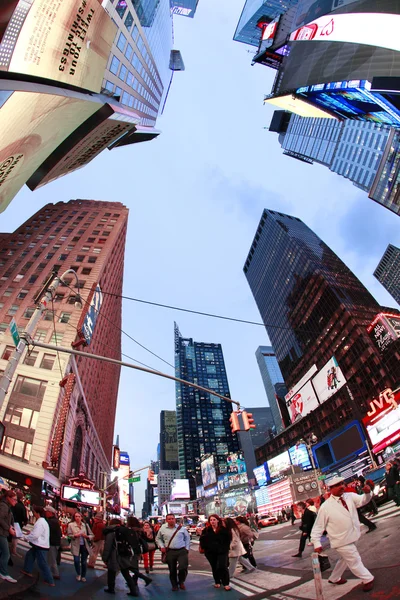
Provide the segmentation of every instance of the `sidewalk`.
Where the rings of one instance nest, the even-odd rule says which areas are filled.
[[[21,570],[23,568],[24,558],[13,557],[12,558],[14,566],[8,568],[8,572],[13,578],[17,579],[17,583],[13,584],[0,579],[0,600],[6,600],[9,598],[13,598],[16,600],[24,598],[26,592],[36,585],[37,578],[33,579],[26,576],[22,575]]]

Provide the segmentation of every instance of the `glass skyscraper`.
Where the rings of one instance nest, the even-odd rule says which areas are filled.
[[[232,434],[229,420],[232,409],[232,405],[218,397],[176,382],[176,410],[179,460],[179,467],[181,478],[188,478],[194,495],[196,475],[200,484],[200,462],[202,455],[213,454],[221,473],[226,471],[226,455],[239,451],[239,442],[236,435]],[[189,381],[213,390],[223,396],[230,398],[230,393],[221,344],[194,342],[192,338],[182,338],[178,327],[175,323],[175,365],[176,377]]]
[[[374,275],[376,278],[392,296],[399,305],[400,303],[400,249],[391,244],[389,244],[376,269]]]
[[[245,4],[236,29],[233,39],[240,42],[258,47],[261,35],[261,30],[257,28],[258,20],[264,17],[272,20],[286,12],[288,9],[297,4],[298,0],[247,0]]]
[[[256,357],[265,389],[274,422],[276,433],[280,433],[284,427],[280,406],[278,404],[276,384],[283,384],[284,382],[274,350],[271,346],[260,346],[256,352]]]

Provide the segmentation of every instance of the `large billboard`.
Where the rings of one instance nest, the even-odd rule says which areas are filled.
[[[318,400],[310,381],[309,381],[286,402],[292,423],[308,414],[319,406]]]
[[[324,402],[332,396],[342,387],[346,384],[346,380],[341,370],[335,357],[332,357],[324,366],[318,374],[312,379],[312,383],[320,403]]]
[[[100,92],[104,73],[117,28],[101,5],[101,0],[21,0],[17,3],[2,0],[0,8],[0,70],[45,78],[83,88],[96,93]]]
[[[246,465],[243,454],[242,452],[227,455],[227,473],[229,486],[244,484],[248,483],[248,480],[246,470]]]
[[[177,436],[176,411],[164,411],[164,439],[165,457],[165,461],[174,462],[178,461],[178,445]]]
[[[204,488],[208,488],[207,487],[217,483],[217,476],[215,467],[214,462],[214,456],[210,455],[210,456],[203,458],[201,462],[201,469],[203,485]]]
[[[129,484],[128,480],[130,472],[130,461],[129,454],[125,452],[120,452],[120,468],[118,472],[118,479],[120,479],[119,483],[120,503],[122,509],[129,510],[130,505]]]
[[[100,494],[99,490],[88,490],[72,486],[63,485],[61,489],[61,499],[67,501],[75,502],[79,504],[91,506],[99,506],[101,501]]]
[[[301,0],[298,2],[296,15],[293,22],[293,27],[297,28],[318,18],[332,11],[342,8],[359,0]]]
[[[314,364],[298,382],[293,386],[292,387],[285,396],[285,400],[286,402],[299,390],[303,387],[305,383],[307,383],[318,370],[316,365]]]
[[[307,102],[306,102],[299,97],[292,93],[278,96],[266,96],[264,100],[264,104],[271,104],[280,108],[281,109],[289,111],[303,117],[326,118],[332,119],[336,117],[325,110]]]
[[[301,442],[297,443],[289,449],[289,454],[292,465],[301,467],[303,470],[307,470],[312,469],[312,466],[308,450],[306,444]]]
[[[265,461],[262,465],[255,468],[253,470],[257,483],[260,487],[267,485],[271,478],[269,472],[268,466],[266,462]]]
[[[272,481],[280,478],[282,472],[290,468],[291,464],[289,455],[288,451],[284,451],[284,452],[277,456],[267,461],[267,463],[270,475]]]
[[[374,452],[379,452],[400,438],[400,388],[394,391],[388,387],[380,393],[378,397],[372,399],[369,406],[369,410],[363,420],[372,444]]]
[[[187,479],[176,479],[172,481],[171,490],[171,494],[170,499],[173,501],[179,499],[190,499],[189,480]]]
[[[367,327],[367,331],[379,350],[383,353],[392,342],[400,338],[400,315],[385,313],[379,313],[371,323]]]
[[[0,129],[1,135],[0,158],[0,211],[4,211],[11,200],[28,179],[44,161],[70,133],[99,109],[99,103],[70,97],[32,92],[16,91],[0,96]]]

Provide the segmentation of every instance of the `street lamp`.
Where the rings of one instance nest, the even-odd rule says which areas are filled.
[[[299,440],[300,443],[304,443],[306,445],[312,466],[313,471],[317,485],[319,494],[320,496],[322,492],[320,482],[317,475],[317,470],[312,450],[312,446],[316,444],[318,440],[317,436],[312,432],[307,439],[303,439],[303,438]]]

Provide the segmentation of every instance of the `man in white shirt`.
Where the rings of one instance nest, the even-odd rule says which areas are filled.
[[[185,526],[177,525],[175,515],[169,513],[166,517],[166,523],[161,526],[156,538],[156,544],[164,555],[166,552],[166,563],[168,564],[172,591],[185,590],[185,581],[187,576],[188,566],[188,558],[190,547],[190,536]]]
[[[342,576],[347,566],[352,572],[363,581],[363,590],[367,592],[373,589],[374,577],[363,564],[355,544],[360,536],[360,524],[356,509],[369,503],[371,499],[371,490],[368,485],[363,487],[364,494],[360,495],[353,493],[344,493],[345,487],[344,478],[335,476],[325,484],[330,488],[331,495],[321,506],[311,534],[311,541],[314,545],[315,551],[319,553],[322,551],[321,542],[321,536],[325,530],[328,534],[331,547],[337,551],[340,557],[329,579],[329,583],[340,585],[346,583]]]

